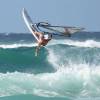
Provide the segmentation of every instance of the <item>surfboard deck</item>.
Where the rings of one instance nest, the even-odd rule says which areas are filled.
[[[23,18],[26,25],[29,30],[33,35],[37,41],[39,41],[38,38],[35,33],[36,30],[34,25],[32,21],[25,8],[23,8],[22,13],[22,18]]]

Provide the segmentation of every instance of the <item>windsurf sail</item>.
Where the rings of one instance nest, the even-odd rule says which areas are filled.
[[[52,26],[51,24],[44,22],[39,22],[41,23],[37,23],[37,26],[40,31],[53,34],[56,35],[61,35],[66,36],[67,35],[68,36],[77,32],[79,32],[83,30],[84,28],[77,27],[73,27],[59,26]]]

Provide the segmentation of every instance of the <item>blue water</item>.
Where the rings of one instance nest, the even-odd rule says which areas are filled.
[[[41,48],[37,57],[35,57],[35,49],[37,44],[36,43],[34,38],[31,34],[27,33],[1,33],[0,36],[0,100],[34,100],[32,99],[41,100],[52,100],[50,99],[57,100],[100,100],[100,33],[98,32],[83,32],[81,33],[73,34],[71,38],[59,37],[54,36],[52,41],[45,47]]]

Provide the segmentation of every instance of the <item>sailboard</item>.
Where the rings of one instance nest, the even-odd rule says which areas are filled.
[[[36,40],[39,41],[37,35],[36,37],[35,31],[37,31],[37,30],[30,17],[28,14],[28,13],[24,7],[22,11],[22,16],[26,25],[31,33],[32,33]]]
[[[22,16],[26,25],[31,33],[32,33],[36,40],[39,41],[37,35],[36,36],[35,31],[39,32],[43,32],[45,34],[49,34],[49,33],[53,35],[66,36],[70,36],[75,33],[80,32],[85,28],[76,27],[62,26],[55,26],[50,24],[46,22],[33,23],[28,13],[24,7],[22,11]]]

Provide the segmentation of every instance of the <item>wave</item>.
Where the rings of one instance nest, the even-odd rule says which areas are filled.
[[[38,58],[34,56],[35,48],[36,44],[32,43],[32,41],[28,41],[31,43],[24,42],[22,41],[18,43],[14,43],[12,42],[8,44],[4,44],[4,43],[0,44],[0,96],[8,96],[25,94],[29,94],[38,96],[49,97],[65,97],[77,99],[77,97],[99,97],[100,95],[100,43],[99,41],[91,40],[85,40],[85,41],[66,39],[68,40],[52,40],[44,49],[44,47],[40,50]],[[18,40],[19,42],[19,37]]]
[[[56,44],[57,45],[52,45],[52,42],[48,47],[44,48],[41,49],[39,57],[36,58],[34,55],[35,49],[34,44],[31,44],[28,48],[29,44],[25,44],[22,49],[17,46],[18,49],[0,49],[1,56],[0,57],[0,86],[1,84],[0,91],[0,96],[8,96],[24,94],[30,94],[38,96],[49,97],[67,97],[71,98],[84,97],[92,97],[99,96],[100,94],[100,85],[99,87],[100,81],[100,49],[98,48],[87,48],[81,47],[83,48],[78,48],[75,46],[66,46],[66,41],[62,43],[62,40],[58,41],[55,40]],[[50,69],[54,68],[53,69],[50,73]],[[3,70],[6,70],[4,74]],[[22,43],[20,46],[22,47]],[[16,47],[12,46],[15,48],[17,48]],[[68,39],[67,42],[69,41]],[[12,71],[9,70],[14,70]]]
[[[68,39],[66,40],[53,40],[51,43],[51,45],[60,44],[65,44],[71,46],[81,47],[85,47],[86,48],[87,47],[92,48],[97,47],[95,48],[100,48],[100,42],[99,41],[91,40],[87,40],[83,41],[73,40]]]
[[[51,45],[63,44],[71,46],[81,47],[85,47],[86,48],[87,47],[92,48],[96,48],[94,47],[99,48],[100,48],[100,42],[92,40],[81,41],[71,40],[53,40],[49,43],[48,43],[47,47]],[[36,47],[37,45],[37,43],[17,43],[11,44],[13,43],[9,44],[2,44],[4,43],[0,44],[0,48],[6,49],[13,48],[27,47]]]
[[[28,47],[34,47],[38,45],[36,43],[32,44],[34,43],[27,43],[29,44],[25,43],[21,43],[17,44],[16,43],[14,44],[0,44],[0,48],[6,49],[13,48]]]
[[[62,44],[50,45],[44,48],[44,47],[40,49],[39,53],[37,57],[35,57],[35,47],[30,47],[34,45],[35,44],[27,45],[23,45],[23,48],[21,43],[20,47],[16,46],[19,48],[14,49],[0,49],[0,72],[7,72],[7,69],[10,72],[18,71],[21,72],[33,72],[37,73],[52,72],[56,71],[59,67],[63,65],[63,66],[66,65],[66,67],[72,67],[73,64],[89,64],[90,66],[90,67],[94,65],[95,66],[99,66],[100,64],[100,49],[98,48],[87,48],[81,47],[69,46],[65,44]],[[24,46],[28,46],[29,47],[24,47]],[[34,70],[33,68],[34,66]]]
[[[77,68],[77,70],[75,66],[72,70],[72,68],[60,68],[57,72],[53,73],[34,74],[23,73],[17,72],[2,74],[4,73],[0,73],[0,84],[2,84],[2,87],[0,87],[0,96],[7,96],[23,94],[29,94],[46,97],[70,97],[74,98],[78,96],[81,97],[90,97],[99,96],[100,92],[100,85],[99,87],[100,81],[100,66],[94,69],[90,69],[87,65],[79,65],[77,66],[79,66],[81,67],[81,68]],[[84,66],[83,67],[82,69],[82,67],[80,66]]]

